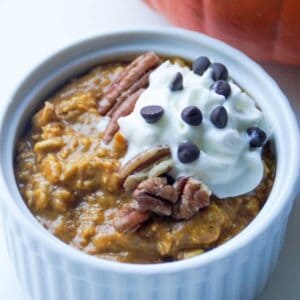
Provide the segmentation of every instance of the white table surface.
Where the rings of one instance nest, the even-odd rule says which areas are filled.
[[[106,30],[128,26],[159,25],[170,26],[169,22],[151,10],[138,0],[86,0],[82,1],[72,0],[29,0],[25,1],[19,0],[0,0],[0,103],[3,103],[17,83],[28,70],[52,52],[83,37],[91,36]],[[278,264],[259,300],[296,300],[300,299],[299,287],[300,283],[300,200],[295,205],[290,219],[283,251]],[[4,241],[2,227],[0,221],[0,300],[31,300],[25,299],[8,258]],[[273,75],[290,98],[293,106],[299,111],[300,103],[300,68],[291,68],[279,66],[275,64],[264,64],[265,68]]]

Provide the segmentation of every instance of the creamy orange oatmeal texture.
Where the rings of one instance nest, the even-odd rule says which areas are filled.
[[[16,176],[19,188],[29,208],[43,226],[64,242],[94,256],[122,262],[139,263],[154,263],[184,259],[203,253],[229,240],[247,226],[258,213],[264,204],[272,187],[275,171],[275,159],[270,142],[263,144],[262,155],[264,166],[264,175],[262,181],[252,192],[236,197],[219,199],[209,189],[206,184],[190,177],[172,178],[172,158],[168,146],[156,146],[143,152],[124,165],[122,158],[127,154],[128,142],[119,131],[118,119],[131,113],[139,97],[147,87],[149,75],[160,63],[161,59],[151,52],[136,59],[133,63],[119,62],[98,66],[85,75],[73,80],[47,100],[31,120],[31,125],[18,144],[15,167]],[[143,117],[150,123],[156,122],[161,110],[143,110]],[[189,122],[199,123],[199,112],[194,110],[183,117]],[[187,62],[178,58],[168,58],[174,63],[190,66]],[[213,121],[219,126],[223,126],[224,120],[221,115]],[[171,88],[180,89],[180,80],[175,78]],[[249,143],[260,143],[261,134]],[[223,84],[221,92],[228,94],[228,87]],[[196,68],[205,68],[206,60]],[[196,160],[197,153],[192,148],[192,154]],[[182,158],[189,160],[191,155]]]

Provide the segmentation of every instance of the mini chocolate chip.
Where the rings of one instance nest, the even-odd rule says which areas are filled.
[[[228,76],[228,72],[226,67],[223,64],[219,63],[213,63],[211,66],[213,72],[212,73],[212,77],[215,81],[220,80],[227,80]]]
[[[141,115],[145,120],[148,123],[154,123],[158,121],[162,116],[164,112],[163,108],[161,106],[157,105],[151,105],[143,107],[140,111]]]
[[[215,82],[212,87],[216,94],[223,95],[225,98],[226,99],[228,98],[231,92],[231,88],[228,82],[224,80],[219,80]]]
[[[179,160],[183,163],[189,163],[194,161],[199,157],[200,153],[198,146],[190,142],[187,142],[179,144],[177,151],[177,155]]]
[[[188,106],[182,110],[181,116],[184,122],[185,122],[190,125],[195,126],[200,125],[202,121],[202,114],[200,110],[200,109],[195,106]]]
[[[251,127],[247,129],[247,134],[249,135],[250,139],[250,147],[254,148],[263,146],[264,143],[267,137],[265,132],[259,128],[257,127]]]
[[[211,113],[210,118],[211,122],[216,126],[214,127],[221,128],[219,129],[226,127],[228,120],[228,115],[226,109],[222,106],[217,106]]]
[[[171,91],[178,91],[183,89],[183,77],[181,73],[179,72],[177,72],[170,84],[170,87]]]
[[[164,173],[158,177],[163,177],[167,179],[167,184],[169,185],[173,185],[175,183],[175,179],[170,175],[167,173]]]
[[[205,56],[200,56],[202,57],[198,57],[193,63],[193,64],[192,68],[194,73],[199,75],[203,75],[203,73],[207,70],[211,63],[209,59]]]

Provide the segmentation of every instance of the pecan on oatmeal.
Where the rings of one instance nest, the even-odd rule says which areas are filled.
[[[177,202],[176,195],[177,197],[175,188],[167,183],[167,179],[163,177],[153,177],[155,178],[150,178],[140,183],[136,189],[133,193],[133,197],[135,200],[136,205],[135,206],[137,210],[142,211],[151,211],[159,215],[163,215],[170,216],[172,212],[171,204]]]
[[[170,156],[166,156],[153,163],[153,164],[142,169],[128,176],[125,180],[123,184],[123,188],[127,191],[132,191],[137,187],[139,183],[147,179],[147,178],[158,177],[164,174],[167,174],[173,167],[173,161]]]
[[[150,212],[153,214],[161,216],[167,216],[176,220],[187,220],[191,218],[202,208],[207,207],[210,203],[211,192],[205,184],[192,178],[180,177],[173,185],[168,183],[167,177],[152,177],[141,182],[134,191],[132,195],[134,200],[131,204],[131,209],[141,212]],[[119,223],[118,219],[121,215],[117,215],[114,222]],[[119,225],[116,230],[123,230]],[[138,230],[139,226],[135,226],[134,230]],[[126,221],[123,217],[122,222],[126,222]],[[123,223],[123,227],[126,228],[126,225]],[[127,222],[131,222],[128,218]],[[141,223],[145,222],[141,219]]]
[[[112,139],[115,134],[118,130],[119,126],[117,122],[119,118],[127,115],[132,112],[139,97],[144,90],[145,89],[139,89],[132,94],[128,95],[124,101],[119,104],[116,108],[112,115],[109,123],[105,130],[103,138],[104,143],[109,143]]]
[[[126,206],[121,209],[115,217],[113,223],[114,226],[117,231],[122,232],[129,232],[136,231],[145,221],[149,219],[150,215],[151,215],[150,212],[142,212],[128,206]]]
[[[179,200],[176,204],[174,208],[172,213],[172,217],[176,219],[188,219],[190,218],[199,211],[199,209],[206,207],[210,204],[210,200],[211,192],[205,184],[192,178],[183,179],[184,183],[180,178],[178,183],[177,189],[180,195]]]
[[[151,75],[152,70],[151,70],[146,73],[137,81],[125,92],[118,98],[118,100],[113,106],[106,114],[106,116],[110,117],[113,116],[114,113],[122,102],[124,101],[130,96],[140,90],[145,88],[148,84],[150,73]]]
[[[105,143],[109,143],[119,128],[118,119],[131,113],[132,112],[139,97],[144,90],[144,89],[148,84],[149,76],[153,69],[155,67],[159,64],[160,60],[154,53],[150,52],[140,56],[127,67],[123,71],[120,75],[111,85],[107,92],[99,102],[99,113],[111,117],[109,124],[105,130],[103,139]]]
[[[143,55],[142,55],[137,58],[125,68],[116,81],[112,83],[109,89],[100,101],[98,108],[100,114],[104,115],[113,107],[115,103],[122,100],[124,96],[122,95],[123,93],[127,94],[127,92],[131,87],[131,92],[135,92],[133,86],[137,86],[136,90],[145,87],[148,81],[146,81],[144,75],[159,65],[160,61],[159,57],[153,52],[149,52]],[[137,81],[140,83],[136,85]],[[146,84],[143,86],[141,85]]]
[[[142,169],[146,166],[158,161],[159,159],[170,156],[170,151],[169,147],[165,146],[159,146],[148,149],[142,152],[134,157],[125,164],[120,171],[120,179],[123,184],[124,182],[128,176],[132,174],[136,171],[140,169]]]

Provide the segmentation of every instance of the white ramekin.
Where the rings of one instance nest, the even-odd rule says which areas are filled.
[[[295,118],[288,101],[276,84],[259,66],[243,54],[221,42],[200,34],[178,29],[147,28],[149,29],[127,30],[105,34],[76,44],[57,53],[35,68],[16,89],[1,117],[0,173],[1,207],[9,253],[24,289],[33,300],[94,300],[98,299],[121,300],[159,300],[193,300],[197,299],[212,300],[243,300],[252,299],[260,292],[276,262],[281,247],[288,218],[297,190],[299,175],[299,134]],[[219,61],[225,64],[234,80],[252,95],[266,114],[273,127],[277,158],[277,172],[274,186],[267,202],[259,214],[249,226],[235,237],[221,246],[203,255],[182,261],[164,264],[146,265],[123,264],[104,260],[89,256],[66,245],[54,237],[39,225],[24,204],[16,186],[13,167],[15,145],[30,116],[45,97],[67,79],[82,72],[95,64],[126,55],[152,50],[165,55],[177,55],[191,60],[200,55],[207,55],[214,61]]]

